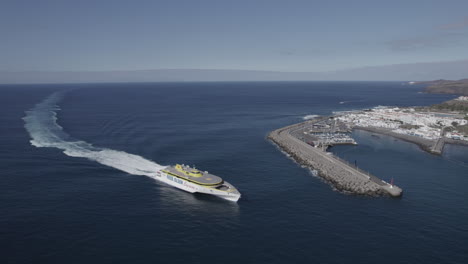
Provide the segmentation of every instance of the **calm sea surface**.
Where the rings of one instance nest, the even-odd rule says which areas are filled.
[[[434,156],[422,151],[415,145],[391,138],[360,131],[353,132],[359,145],[334,147],[331,151],[386,180],[393,179],[405,192],[401,199],[364,197],[341,194],[289,159],[265,138],[270,130],[302,121],[304,116],[385,105],[407,106],[435,104],[454,97],[449,95],[432,95],[420,93],[421,87],[395,82],[228,82],[224,83],[189,83],[22,85],[0,85],[0,263],[468,263],[468,147],[448,145],[443,156]],[[185,163],[221,176],[239,189],[243,196],[237,204],[209,196],[184,192],[154,180],[150,170],[176,163]]]

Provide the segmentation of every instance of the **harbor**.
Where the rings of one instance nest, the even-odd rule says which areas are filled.
[[[351,130],[342,123],[332,117],[322,117],[314,121],[307,122],[304,125],[290,131],[291,135],[303,141],[312,146],[321,148],[324,150],[331,146],[336,145],[350,144],[355,145],[357,144],[353,138],[350,135]]]
[[[357,111],[350,111],[338,113],[334,118],[340,125],[350,129],[359,129],[387,135],[419,145],[424,150],[433,154],[442,155],[445,143],[453,144],[468,145],[468,135],[466,131],[468,127],[468,118],[466,113],[454,111],[446,112],[436,112],[431,108],[425,108],[405,107],[407,108],[377,106],[379,107]],[[464,101],[464,96],[445,103]]]
[[[345,127],[342,123],[338,122],[332,117],[320,117],[315,119],[281,128],[273,131],[267,137],[280,147],[283,151],[287,153],[298,163],[311,169],[318,171],[318,175],[329,183],[335,188],[340,191],[353,194],[377,196],[388,195],[394,197],[398,197],[402,195],[402,189],[391,183],[388,183],[369,173],[364,171],[332,154],[326,151],[328,147],[338,144],[357,144],[347,133],[351,131]]]

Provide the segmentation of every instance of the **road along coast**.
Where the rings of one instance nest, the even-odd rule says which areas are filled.
[[[292,125],[272,131],[268,136],[269,139],[280,147],[283,151],[287,153],[298,163],[305,166],[318,171],[318,175],[324,179],[337,189],[344,192],[361,195],[368,195],[375,196],[388,195],[397,197],[402,195],[402,189],[392,184],[386,182],[368,173],[363,171],[326,151],[326,145],[320,145],[314,144],[301,136],[301,132],[324,120],[324,117]]]

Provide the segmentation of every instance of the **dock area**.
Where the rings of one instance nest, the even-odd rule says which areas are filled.
[[[327,146],[338,144],[355,144],[354,140],[350,141],[340,133],[345,133],[340,125],[328,117],[321,117],[319,118],[281,128],[273,131],[267,137],[280,147],[284,151],[290,155],[295,161],[303,165],[318,171],[320,176],[335,187],[338,190],[355,194],[376,196],[383,195],[389,195],[395,197],[402,196],[402,189],[392,184],[386,182],[354,166],[326,151]],[[329,135],[324,137],[316,136],[319,134]]]
[[[349,144],[355,145],[357,144],[353,138],[350,135],[351,130],[343,123],[338,121],[332,117],[322,117],[313,121],[305,122],[303,126],[300,126],[290,131],[291,135],[303,141],[312,146],[319,147],[325,150],[329,147],[334,145],[338,145]]]

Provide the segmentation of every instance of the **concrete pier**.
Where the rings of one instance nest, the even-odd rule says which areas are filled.
[[[435,154],[440,155],[442,154],[445,143],[445,141],[443,137],[442,137],[438,139],[434,145],[430,150],[431,153]]]
[[[430,150],[431,153],[440,155],[442,154],[445,143],[445,134],[447,127],[445,127],[441,129],[440,137],[439,138],[435,143],[434,145]]]
[[[322,150],[322,149],[311,146],[297,137],[297,131],[313,124],[314,120],[296,124],[275,130],[268,135],[268,138],[278,145],[284,151],[291,155],[292,158],[301,164],[318,171],[320,176],[339,190],[355,194],[366,195],[388,195],[397,197],[402,195],[402,191],[399,187],[390,184],[351,165],[328,152]]]

